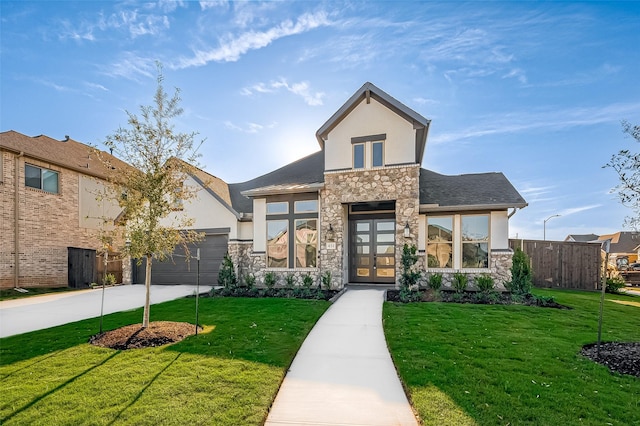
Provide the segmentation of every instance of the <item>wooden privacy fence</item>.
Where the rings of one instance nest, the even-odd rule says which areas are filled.
[[[536,240],[509,240],[511,249],[521,248],[530,258],[533,271],[533,282],[535,287],[550,288],[593,290],[601,289],[601,251],[600,244],[573,242],[543,241]]]
[[[107,274],[113,274],[115,277],[115,283],[122,283],[123,278],[122,267],[122,261],[120,258],[120,254],[118,253],[109,252],[107,264]],[[102,284],[104,275],[104,258],[102,253],[98,253],[95,259],[96,263],[97,279],[95,283]]]

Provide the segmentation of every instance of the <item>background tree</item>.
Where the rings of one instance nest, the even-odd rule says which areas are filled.
[[[617,154],[613,155],[610,160],[604,167],[609,167],[615,170],[618,175],[620,183],[611,191],[617,193],[622,204],[632,209],[634,214],[626,218],[624,225],[633,229],[638,229],[640,224],[640,153],[629,150],[620,150]],[[640,125],[632,125],[626,121],[622,121],[622,130],[640,143]]]
[[[187,256],[189,256],[188,244],[202,238],[198,232],[185,230],[192,224],[192,219],[174,212],[184,201],[196,196],[196,189],[185,185],[187,174],[193,170],[198,156],[194,140],[197,133],[182,133],[175,130],[172,120],[183,113],[180,103],[179,88],[170,98],[164,90],[162,68],[158,63],[157,85],[153,106],[140,106],[140,117],[126,110],[129,126],[119,128],[105,140],[104,144],[112,150],[112,154],[128,163],[131,167],[111,167],[106,156],[102,158],[110,170],[108,180],[113,184],[109,186],[112,196],[116,197],[122,210],[117,231],[121,233],[121,241],[127,242],[122,251],[140,262],[146,259],[145,289],[145,302],[142,327],[148,327],[149,323],[152,259],[164,260],[172,254],[177,245],[183,245]]]

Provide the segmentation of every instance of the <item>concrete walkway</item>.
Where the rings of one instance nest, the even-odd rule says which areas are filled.
[[[384,291],[376,289],[349,289],[320,319],[304,342],[282,384],[266,421],[265,426],[296,425],[385,425],[418,425],[400,382],[386,345],[382,327],[382,306]]]
[[[99,316],[102,296],[102,289],[58,293],[0,302],[0,337],[6,337],[31,331],[38,330]],[[106,288],[104,298],[104,314],[129,310],[142,307],[145,299],[145,285],[126,285]],[[181,298],[195,294],[195,286],[189,285],[161,286],[151,286],[151,303],[154,304]],[[211,286],[199,286],[201,294],[210,291]]]

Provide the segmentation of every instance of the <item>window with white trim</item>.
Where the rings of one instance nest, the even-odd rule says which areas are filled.
[[[317,267],[318,233],[318,199],[300,199],[294,200],[294,195],[287,201],[279,201],[267,202],[267,267],[276,268],[313,268]]]
[[[455,215],[427,216],[426,255],[427,268],[444,269],[484,269],[489,268],[490,230],[490,216],[486,214],[477,214],[473,215]]]
[[[25,164],[25,186],[56,194],[59,193],[59,174],[58,172],[43,168],[28,164]]]

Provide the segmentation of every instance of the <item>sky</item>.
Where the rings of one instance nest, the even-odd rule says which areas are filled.
[[[620,149],[639,150],[636,142],[622,133],[621,120],[640,125],[640,2],[508,2],[298,1],[294,2],[164,1],[0,1],[0,131],[13,130],[31,136],[43,134],[61,140],[68,134],[74,140],[97,146],[127,122],[126,111],[138,113],[141,105],[152,105],[156,82],[156,62],[162,63],[165,88],[171,93],[179,87],[184,113],[174,121],[178,131],[198,132],[202,169],[231,183],[246,181],[320,150],[314,133],[367,81],[432,121],[422,167],[444,174],[503,172],[530,205],[510,218],[510,238],[542,239],[546,221],[546,238],[561,241],[569,234],[603,234],[621,231],[629,211],[610,190],[618,183],[614,170],[602,167]]]

